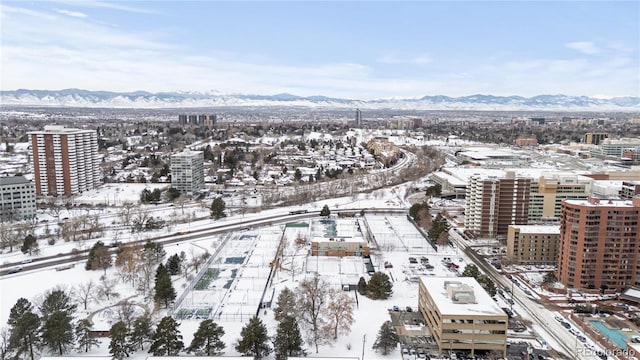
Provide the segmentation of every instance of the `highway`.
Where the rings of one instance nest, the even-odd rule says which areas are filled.
[[[316,209],[302,214],[295,214],[285,213],[272,215],[251,219],[240,219],[222,224],[216,224],[214,223],[209,226],[195,230],[180,231],[173,234],[158,236],[140,240],[127,241],[126,245],[137,244],[141,245],[149,241],[165,245],[195,240],[232,231],[254,228],[293,221],[319,217],[320,210]],[[54,266],[60,266],[84,260],[88,257],[89,248],[73,253],[63,253],[52,255],[33,258],[30,263],[16,262],[4,264],[0,265],[0,276],[13,275],[8,273],[11,268],[20,267],[25,271],[39,269]],[[384,212],[399,212],[406,213],[406,209],[385,209],[369,208],[365,209],[353,208],[346,209],[332,209],[332,214],[350,214],[364,210],[371,213]],[[110,251],[114,253],[118,250],[114,248]],[[96,241],[101,239],[93,239]]]

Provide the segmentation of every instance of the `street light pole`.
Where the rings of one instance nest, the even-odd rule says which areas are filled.
[[[364,333],[363,338],[362,353],[361,360],[364,360],[364,354],[366,338],[366,333],[365,335]]]

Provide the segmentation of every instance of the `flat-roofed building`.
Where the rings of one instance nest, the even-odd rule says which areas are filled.
[[[370,250],[365,239],[361,238],[321,238],[312,240],[311,245],[311,256],[337,256],[341,257],[348,256],[370,256]]]
[[[537,146],[538,144],[538,142],[536,138],[519,138],[515,140],[514,143],[517,146]]]
[[[622,185],[622,189],[620,191],[620,197],[624,199],[630,199],[639,194],[640,194],[640,181],[623,181]]]
[[[589,144],[595,145],[599,145],[602,140],[609,138],[609,134],[607,133],[586,133],[584,136],[584,143]]]
[[[35,187],[34,183],[22,176],[14,176],[12,177],[0,177],[0,222],[11,221],[17,221],[36,218],[36,200]]]
[[[542,177],[532,181],[530,199],[528,218],[528,223],[536,223],[548,221],[559,221],[561,215],[562,201],[566,199],[586,199],[590,194],[593,179],[578,175],[558,175],[560,174],[549,177]]]
[[[204,189],[204,155],[202,151],[192,151],[188,149],[180,153],[178,153],[171,156],[171,185],[182,193],[191,196],[196,194]]]
[[[421,277],[419,283],[419,309],[441,353],[452,351],[470,351],[473,358],[478,350],[493,351],[501,351],[506,358],[508,316],[474,278],[468,277]]]
[[[507,257],[510,262],[518,264],[545,265],[551,265],[556,264],[559,244],[560,230],[558,225],[510,225],[508,229],[507,242]]]
[[[636,149],[640,148],[640,139],[636,138],[628,138],[614,139],[608,138],[601,140],[599,145],[595,148],[591,149],[591,155],[594,157],[603,158],[620,159],[623,155],[624,150],[631,149]]]
[[[93,130],[85,130],[52,125],[46,125],[43,131],[30,132],[32,154],[36,192],[37,195],[49,195],[54,196],[63,195],[68,196],[77,194],[97,188],[100,183],[100,164],[98,152],[97,132]]]
[[[528,223],[528,217],[531,182],[531,178],[516,177],[514,172],[508,171],[503,178],[494,177],[472,176],[467,187],[466,198],[465,227],[477,237],[506,237],[509,224],[524,224]]]
[[[640,219],[640,196],[629,200],[607,200],[591,197],[586,200],[564,200],[560,228],[560,240],[558,260],[558,280],[567,287],[592,292],[619,292],[629,287],[640,285],[640,233],[637,226]]]

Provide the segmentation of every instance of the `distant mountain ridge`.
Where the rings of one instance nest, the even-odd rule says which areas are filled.
[[[583,96],[553,95],[541,95],[528,98],[520,96],[498,96],[478,94],[460,97],[451,97],[442,95],[426,96],[419,98],[362,100],[335,98],[323,96],[313,96],[303,97],[286,93],[271,95],[236,94],[228,95],[215,92],[165,92],[153,93],[144,91],[126,92],[94,91],[78,89],[50,90],[36,90],[21,89],[12,91],[0,91],[0,106],[39,106],[105,108],[193,108],[216,107],[265,107],[274,106],[321,108],[344,108],[415,110],[465,110],[524,111],[540,110],[553,111],[609,111],[640,112],[640,97],[619,97],[608,99],[600,99]]]

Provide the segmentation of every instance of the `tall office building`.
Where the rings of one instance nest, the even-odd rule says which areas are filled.
[[[356,127],[360,127],[362,124],[362,117],[361,110],[357,109],[356,108],[355,123]]]
[[[178,117],[178,123],[181,125],[200,125],[208,127],[214,127],[217,123],[217,115],[213,114],[214,115],[199,114],[201,115],[195,115],[179,114]]]
[[[100,183],[100,172],[98,150],[97,133],[93,130],[84,130],[51,125],[44,127],[43,131],[30,132],[31,140],[31,147],[35,178],[36,194],[54,196],[63,195],[68,196],[81,193],[85,191],[95,189]]]
[[[493,176],[485,177],[478,175],[470,177],[466,192],[466,212],[465,227],[477,237],[497,237],[501,236],[506,238],[509,224],[527,224],[531,182],[531,178],[517,178],[513,172],[509,171],[503,179]]]
[[[12,177],[0,177],[0,222],[31,219],[36,218],[36,202],[35,187],[33,182],[21,176],[14,176]]]
[[[619,292],[629,287],[640,285],[640,235],[638,229],[638,223],[640,219],[640,196],[629,200],[602,200],[591,196],[586,200],[567,200],[563,202],[558,263],[558,280],[569,288],[595,292],[600,291]]]
[[[583,142],[587,144],[598,145],[599,145],[602,140],[609,138],[609,134],[607,133],[586,133],[584,136]]]
[[[182,193],[192,196],[204,189],[204,155],[202,151],[192,151],[188,149],[180,153],[178,153],[171,156],[171,185]]]
[[[562,201],[566,199],[586,199],[590,193],[593,180],[591,178],[575,175],[565,175],[553,174],[550,176],[532,180],[528,219],[530,224],[551,221],[556,222],[560,220],[561,215]]]

